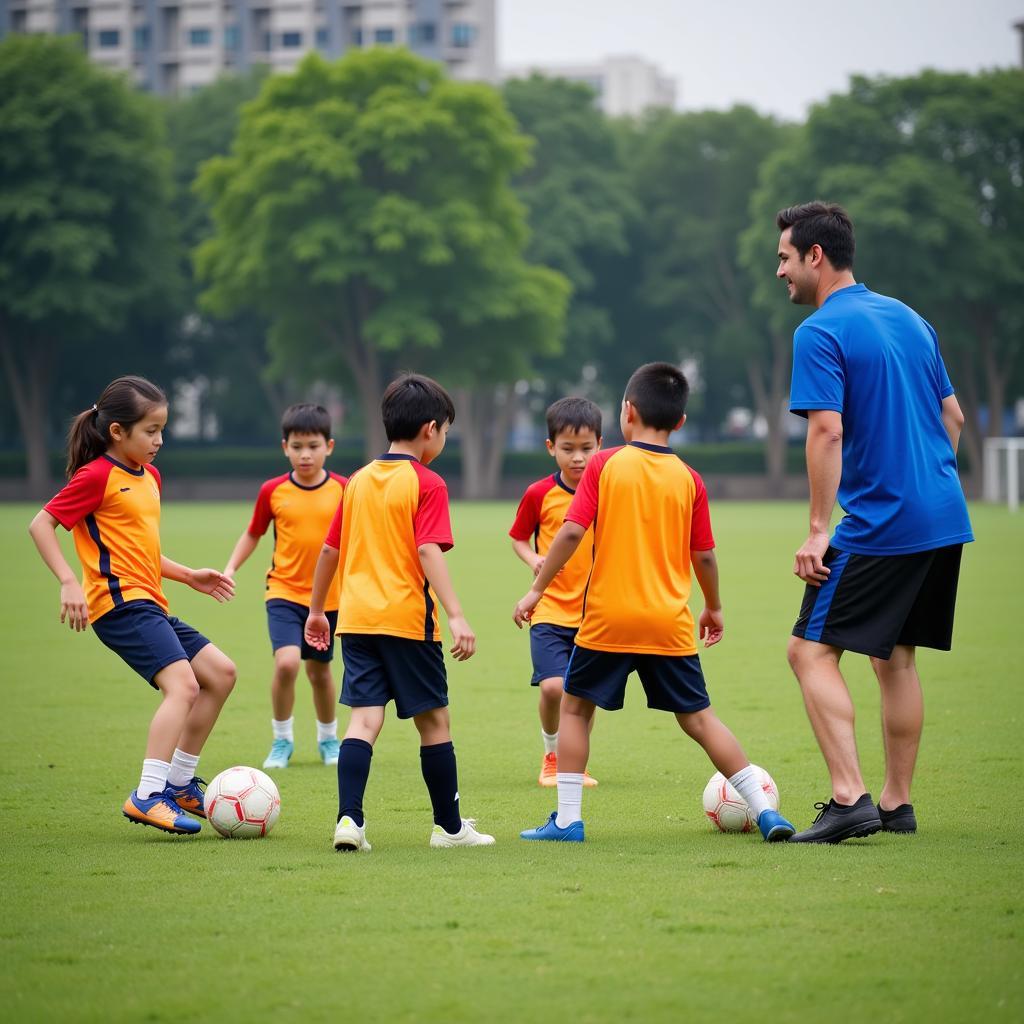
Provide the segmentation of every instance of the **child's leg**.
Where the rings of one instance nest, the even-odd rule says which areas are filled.
[[[544,679],[539,682],[539,703],[538,707],[540,720],[543,732],[549,735],[557,734],[559,730],[560,711],[563,689],[563,678],[559,676]],[[553,745],[551,752],[545,748],[545,753],[552,752],[556,749]]]
[[[185,722],[178,741],[178,747],[189,754],[199,755],[218,717],[223,706],[234,687],[238,672],[233,662],[213,644],[207,644],[193,657],[190,666],[199,687],[199,693]]]
[[[415,715],[413,720],[421,739],[421,770],[432,804],[434,822],[451,835],[461,832],[462,824],[459,803],[456,757],[450,734],[450,721],[447,707],[440,707]]]
[[[272,711],[274,722],[281,724],[292,720],[295,701],[295,683],[300,667],[300,647],[292,645],[280,647],[274,651],[274,669],[271,689]],[[290,735],[281,738],[292,739]]]
[[[318,724],[318,741],[336,738],[337,732],[336,715],[337,693],[330,663],[308,658],[305,662],[306,674],[311,686],[315,712]]]
[[[586,767],[589,757],[589,739],[596,708],[595,704],[584,698],[563,692],[560,715],[558,789],[558,811],[556,821],[558,827],[564,829],[574,822],[581,820],[582,792]]]
[[[339,807],[338,822],[344,816],[350,817],[360,829],[364,826],[363,801],[369,773],[373,747],[383,725],[385,710],[383,706],[353,707],[344,740],[341,744],[337,768],[338,774]]]
[[[153,717],[148,734],[143,772],[137,791],[140,798],[145,799],[165,789],[172,759],[180,736],[200,694],[200,688],[189,662],[183,659],[164,667],[153,677],[153,683],[162,693],[162,701]]]

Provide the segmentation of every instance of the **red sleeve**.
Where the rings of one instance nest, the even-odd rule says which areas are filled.
[[[151,464],[145,467],[148,472],[154,477],[159,491],[162,495],[162,477],[159,471]]]
[[[539,526],[542,502],[544,496],[553,484],[553,479],[550,477],[545,480],[536,482],[528,487],[523,496],[518,507],[515,519],[509,531],[509,536],[518,541],[527,541],[534,537]]]
[[[65,529],[70,530],[81,520],[101,506],[105,492],[107,480],[113,464],[101,456],[80,468],[64,488],[44,506],[44,510],[53,516]]]
[[[605,464],[612,455],[621,450],[622,446],[599,451],[592,456],[587,465],[565,517],[565,521],[570,521],[588,529],[597,517],[598,505],[599,477]]]
[[[419,479],[420,487],[420,500],[414,519],[414,538],[417,546],[428,543],[437,543],[443,552],[453,548],[453,540],[450,519],[447,487],[442,478],[418,463],[411,463]]]
[[[343,498],[339,503],[330,525],[325,539],[324,544],[335,549],[340,549],[340,540],[343,515]]]
[[[694,480],[696,488],[691,518],[691,534],[690,547],[692,551],[705,551],[714,549],[715,543],[712,532],[707,491],[701,478],[691,467],[687,466]]]
[[[248,528],[248,533],[255,537],[262,537],[266,532],[273,518],[273,514],[271,506],[271,497],[274,491],[288,476],[283,476],[265,482],[261,487],[255,505],[252,518]]]
[[[338,482],[344,487],[348,483],[348,478],[342,475],[333,472],[329,472],[330,478]]]

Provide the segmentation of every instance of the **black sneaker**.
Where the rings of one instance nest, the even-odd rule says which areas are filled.
[[[838,843],[847,839],[865,837],[881,830],[883,825],[870,794],[864,794],[852,805],[841,805],[831,799],[826,803],[816,803],[815,807],[820,811],[810,828],[793,836],[789,842],[822,843]]]
[[[917,823],[912,804],[903,804],[892,810],[886,812],[879,804],[877,808],[882,827],[882,831],[903,834],[909,834],[916,833]]]

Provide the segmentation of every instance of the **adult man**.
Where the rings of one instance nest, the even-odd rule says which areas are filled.
[[[790,841],[834,843],[880,831],[916,832],[910,789],[923,721],[923,703],[914,652],[919,645],[949,651],[962,543],[974,540],[954,456],[964,420],[941,358],[934,329],[907,306],[857,284],[853,276],[854,236],[851,220],[839,205],[813,202],[781,211],[777,277],[786,281],[791,302],[817,307],[795,332],[790,410],[808,418],[806,454],[810,491],[810,531],[796,555],[794,573],[808,584],[787,657],[801,685],[805,706],[831,776],[832,795],[810,827]],[[860,773],[854,730],[854,708],[838,665],[844,650],[869,655],[880,686],[887,775],[876,808]],[[828,527],[837,497],[846,514],[829,542]]]

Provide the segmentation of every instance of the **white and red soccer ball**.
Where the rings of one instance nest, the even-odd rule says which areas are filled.
[[[281,801],[277,787],[269,776],[255,767],[237,766],[221,772],[209,784],[205,793],[204,807],[209,823],[221,835],[228,838],[255,838],[267,835],[279,817]]]
[[[720,832],[749,832],[756,828],[756,821],[745,801],[720,772],[716,772],[709,781],[703,793],[703,807],[707,817]],[[752,765],[757,772],[764,792],[772,809],[779,810],[779,793],[773,778],[762,768]]]

